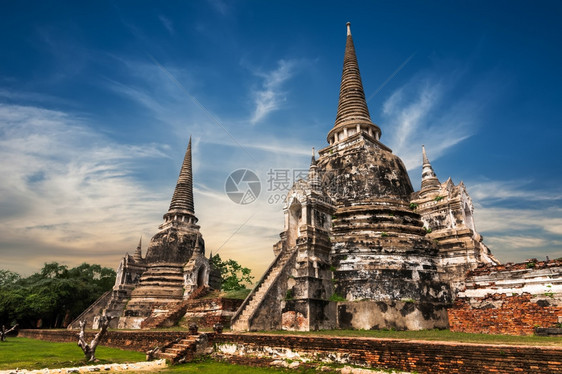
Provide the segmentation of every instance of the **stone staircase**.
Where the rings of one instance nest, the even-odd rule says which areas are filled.
[[[68,325],[67,329],[79,329],[79,322],[85,320],[87,321],[87,326],[91,327],[93,320],[95,316],[101,315],[103,310],[111,298],[112,294],[112,289],[103,294],[91,305],[85,310]]]
[[[186,312],[192,300],[205,296],[206,294],[210,292],[210,288],[207,286],[201,286],[190,295],[188,299],[185,300],[171,308],[168,312],[149,317],[142,322],[140,326],[143,329],[147,329],[163,327],[170,327],[176,324],[182,317]]]
[[[167,264],[163,263],[149,267],[141,276],[138,286],[132,291],[131,296],[133,298],[150,298],[173,299],[183,299],[183,288],[184,284],[183,273],[183,267],[176,264]]]
[[[175,341],[150,354],[154,358],[165,359],[173,364],[188,362],[192,360],[196,354],[203,353],[208,341],[206,334],[199,334],[195,335],[190,335],[185,338]]]
[[[249,331],[251,328],[251,320],[258,309],[267,293],[289,261],[297,252],[295,247],[288,249],[283,249],[278,255],[255,287],[245,300],[233,317],[231,323],[231,329],[235,331]]]

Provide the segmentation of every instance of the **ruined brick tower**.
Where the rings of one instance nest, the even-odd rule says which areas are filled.
[[[365,98],[349,22],[337,113],[335,123],[327,136],[328,146],[320,151],[317,161],[313,152],[308,179],[296,182],[289,193],[285,210],[285,227],[280,240],[274,247],[276,258],[234,317],[231,328],[238,330],[282,329],[293,330],[309,330],[331,328],[374,329],[378,328],[417,329],[444,328],[448,326],[446,309],[452,303],[454,286],[463,281],[464,270],[476,267],[483,259],[481,254],[490,251],[480,245],[481,239],[467,220],[466,225],[459,210],[472,212],[472,205],[456,209],[458,229],[450,229],[451,223],[435,218],[435,237],[429,236],[427,223],[436,215],[434,208],[425,202],[413,203],[412,198],[432,196],[430,190],[445,188],[427,169],[424,161],[424,179],[421,193],[415,193],[403,162],[381,140],[381,129],[372,122]],[[437,238],[448,239],[446,249],[442,249]],[[463,194],[450,192],[452,197]],[[456,273],[446,275],[450,269]],[[457,240],[459,233],[464,239]]]
[[[198,288],[209,286],[211,267],[209,261],[205,256],[205,245],[197,224],[194,207],[193,194],[191,137],[190,139],[168,211],[163,217],[164,221],[159,227],[159,231],[152,237],[145,258],[142,257],[140,242],[133,256],[126,254],[118,267],[116,283],[112,291],[101,298],[74,321],[86,320],[95,327],[100,315],[113,315],[112,327],[127,328],[139,328],[147,318],[165,314],[191,295]]]

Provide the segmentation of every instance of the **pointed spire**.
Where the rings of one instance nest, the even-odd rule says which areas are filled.
[[[431,165],[426,153],[424,145],[422,145],[423,163],[422,172],[421,192],[438,191],[441,185]]]
[[[381,131],[371,120],[363,88],[356,55],[349,22],[347,24],[347,36],[339,99],[338,108],[334,127],[328,135],[328,142],[332,144],[344,139],[353,134],[359,131],[365,131],[378,140],[380,137]]]
[[[311,162],[309,170],[308,179],[312,188],[315,190],[318,190],[320,186],[320,182],[318,173],[317,168],[317,162],[315,158],[315,150],[313,146],[312,151],[312,153]]]
[[[192,146],[191,135],[190,137],[188,145],[178,179],[174,193],[170,204],[169,211],[176,210],[186,210],[194,214],[193,191],[192,168]]]
[[[430,163],[426,153],[425,147],[426,146],[422,145],[423,162],[423,165],[430,165]]]
[[[200,239],[201,241],[201,234],[198,232],[196,236],[194,249],[194,253],[204,253],[204,249],[201,246]]]
[[[312,153],[311,162],[311,166],[317,164],[315,157],[315,149],[316,148],[312,147]]]
[[[142,248],[141,250],[142,244],[142,235],[139,240],[139,242],[133,257],[133,259],[137,262],[142,260]]]

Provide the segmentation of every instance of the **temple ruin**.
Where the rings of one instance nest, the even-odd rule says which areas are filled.
[[[425,147],[421,147],[422,169],[421,188],[415,192],[403,161],[381,142],[382,129],[372,121],[366,101],[349,22],[335,125],[327,133],[327,146],[317,152],[313,150],[307,178],[296,181],[288,193],[284,212],[284,227],[279,240],[273,247],[275,259],[244,301],[194,299],[207,289],[220,287],[220,277],[205,256],[205,244],[197,224],[193,201],[191,144],[190,140],[169,209],[157,234],[153,235],[144,258],[140,241],[134,254],[125,256],[119,266],[115,285],[71,324],[71,328],[84,319],[95,328],[103,315],[112,315],[113,328],[147,328],[172,324],[182,317],[217,322],[227,321],[235,331],[275,330],[362,329],[386,329],[415,330],[452,327],[455,331],[516,333],[530,334],[536,325],[546,328],[562,322],[561,260],[500,265],[476,230],[472,201],[463,182],[455,185],[450,178],[441,183],[430,162]],[[518,308],[520,317],[499,326],[495,321],[510,320],[513,308]]]
[[[349,22],[335,125],[327,134],[328,146],[313,154],[307,179],[297,181],[290,190],[284,210],[285,224],[278,243],[274,245],[275,259],[262,278],[234,316],[232,326],[234,330],[265,330],[269,329],[306,330],[341,328],[366,329],[421,329],[444,328],[448,327],[447,308],[451,306],[455,293],[462,285],[466,272],[484,263],[497,263],[474,226],[472,203],[464,185],[454,185],[450,179],[443,183],[439,182],[423,149],[423,170],[421,190],[415,193],[402,160],[381,142],[381,129],[371,120],[364,93]]]
[[[91,306],[71,324],[70,328],[76,327],[79,320],[85,320],[95,329],[102,314],[112,316],[112,328],[137,328],[149,326],[151,322],[166,318],[171,315],[185,313],[186,301],[199,294],[195,291],[210,288],[220,289],[220,275],[213,271],[209,259],[205,257],[205,243],[200,232],[195,213],[193,198],[192,155],[190,138],[178,179],[168,211],[163,217],[164,221],[159,227],[159,231],[151,239],[145,257],[142,257],[141,241],[133,255],[126,254],[119,264],[115,286]]]

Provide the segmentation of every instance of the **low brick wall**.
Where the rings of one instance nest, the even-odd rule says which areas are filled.
[[[536,327],[546,328],[555,326],[558,321],[558,316],[562,316],[562,305],[554,306],[549,305],[547,300],[534,301],[531,294],[508,296],[504,294],[490,294],[482,298],[460,299],[456,300],[453,308],[448,311],[451,331],[475,333],[521,335],[533,335]],[[499,308],[492,305],[500,303]],[[479,305],[479,308],[474,308],[475,304]]]
[[[544,347],[497,345],[398,340],[393,339],[344,338],[284,335],[224,333],[226,334],[209,334],[209,341],[215,344],[217,352],[231,362],[251,363],[251,358],[255,357],[257,363],[263,364],[283,357],[294,359],[306,357],[317,360],[346,363],[369,367],[385,368],[424,373],[536,373],[562,373],[562,347]],[[126,349],[145,351],[156,346],[161,346],[176,339],[187,336],[187,332],[125,331],[109,331],[101,344]],[[62,330],[20,330],[19,336],[59,342],[77,342],[76,331]],[[92,331],[87,338],[94,336]]]
[[[562,317],[562,260],[555,260],[539,262],[533,259],[523,263],[494,266],[482,266],[468,273],[465,289],[458,294],[453,307],[448,310],[449,322],[451,331],[477,333],[521,335],[532,335],[536,327],[545,328],[556,327]]]
[[[272,356],[286,355],[290,357],[305,356],[320,359],[330,359],[357,365],[402,370],[423,373],[509,373],[517,372],[526,373],[562,373],[562,348],[522,346],[492,345],[397,340],[391,339],[345,338],[312,337],[244,334],[223,334],[214,336],[213,340],[217,345],[226,344],[229,349],[223,350],[232,352],[233,346],[238,346],[237,350],[231,354],[235,361],[237,353],[253,354],[260,357],[260,353]]]

